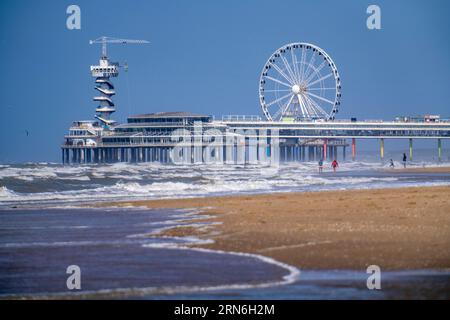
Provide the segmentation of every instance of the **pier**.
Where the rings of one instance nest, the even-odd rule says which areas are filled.
[[[224,115],[220,121],[212,116],[182,112],[161,112],[129,116],[126,123],[119,124],[110,117],[117,110],[112,98],[116,93],[111,78],[118,77],[121,64],[108,60],[106,47],[107,43],[134,44],[148,43],[144,40],[135,40],[101,37],[91,43],[101,43],[102,54],[98,65],[90,66],[91,74],[95,81],[97,95],[92,98],[97,102],[95,120],[74,121],[61,146],[63,164],[133,162],[153,162],[182,164],[209,163],[240,164],[294,162],[341,159],[347,159],[347,148],[351,146],[351,160],[357,159],[357,144],[368,139],[380,140],[380,160],[385,160],[385,141],[393,139],[407,139],[409,143],[409,160],[413,159],[413,142],[419,139],[437,140],[437,154],[440,162],[442,156],[442,139],[450,139],[450,120],[431,115],[416,118],[400,117],[392,121],[371,120],[359,121],[354,118],[347,120],[337,118],[341,102],[342,83],[336,64],[326,52],[318,46],[307,43],[290,43],[276,50],[269,58],[261,71],[259,85],[259,99],[264,119],[260,116]]]
[[[64,164],[77,163],[151,162],[174,163],[174,149],[179,148],[184,149],[184,155],[190,154],[190,160],[185,158],[183,163],[201,163],[206,161],[205,151],[212,147],[225,163],[250,163],[261,160],[265,156],[278,157],[280,162],[291,162],[314,161],[321,159],[347,158],[347,148],[351,146],[351,159],[355,160],[357,156],[357,143],[369,139],[380,140],[380,159],[384,160],[384,144],[387,139],[403,139],[409,142],[409,159],[413,159],[413,141],[419,139],[436,139],[436,153],[440,161],[442,156],[442,139],[450,139],[450,121],[430,122],[335,121],[321,122],[278,122],[258,120],[248,121],[235,120],[231,121],[216,121],[210,116],[193,114],[184,112],[165,112],[159,113],[133,116],[129,117],[127,123],[116,126],[114,131],[104,131],[93,122],[75,122],[62,147],[62,159]],[[227,152],[234,155],[227,158]],[[181,142],[180,137],[185,137]]]

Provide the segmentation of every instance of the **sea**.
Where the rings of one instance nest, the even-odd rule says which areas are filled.
[[[120,207],[94,208],[95,203],[128,200],[203,197],[224,195],[407,187],[412,186],[439,186],[450,185],[450,174],[434,173],[393,172],[387,169],[390,164],[373,157],[363,157],[355,161],[342,161],[336,173],[332,172],[330,164],[326,162],[324,172],[319,174],[316,162],[282,164],[278,167],[257,165],[165,165],[156,163],[83,165],[65,166],[55,163],[0,164],[0,299],[28,298],[32,299],[77,298],[100,299],[108,298],[127,299],[405,299],[450,298],[450,270],[419,270],[382,272],[382,290],[368,290],[366,270],[302,270],[264,256],[244,253],[201,249],[200,245],[214,240],[191,237],[170,237],[160,235],[161,230],[181,225],[203,228],[211,227],[206,216],[196,209],[152,209],[137,207]],[[437,163],[433,160],[419,159],[408,163],[408,167],[450,166],[450,162]],[[79,288],[69,287],[70,265],[79,268]],[[394,161],[396,169],[404,166],[400,161]]]

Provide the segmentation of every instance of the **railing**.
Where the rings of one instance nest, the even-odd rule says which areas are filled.
[[[260,116],[256,115],[223,115],[222,117],[222,121],[260,121],[262,120]]]

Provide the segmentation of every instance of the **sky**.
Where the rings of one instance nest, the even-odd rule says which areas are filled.
[[[258,83],[261,70],[269,56],[282,45],[293,42],[311,42],[324,49],[336,63],[342,82],[342,100],[338,118],[379,119],[388,120],[400,115],[439,114],[450,119],[450,2],[445,0],[423,1],[356,0],[352,1],[304,0],[251,1],[247,0],[208,1],[204,0],[125,1],[1,0],[0,5],[0,163],[21,162],[60,161],[60,144],[72,121],[93,119],[96,105],[92,100],[94,93],[94,81],[89,72],[89,65],[97,64],[101,51],[100,45],[90,45],[89,40],[103,36],[149,40],[148,45],[109,45],[108,54],[112,61],[127,62],[130,70],[114,80],[117,94],[114,98],[117,108],[114,119],[125,123],[127,115],[165,111],[187,111],[221,116],[231,114],[262,115],[258,97]],[[81,10],[81,30],[69,30],[66,26],[67,6],[77,4]],[[373,3],[381,8],[381,30],[368,30],[366,9]]]

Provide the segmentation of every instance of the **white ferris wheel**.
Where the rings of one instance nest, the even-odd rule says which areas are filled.
[[[292,43],[283,46],[272,54],[264,66],[260,76],[259,93],[260,104],[267,119],[271,121],[281,121],[287,118],[298,120],[334,120],[340,104],[341,92],[341,85],[339,73],[331,57],[323,49],[308,43]]]

